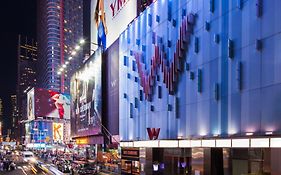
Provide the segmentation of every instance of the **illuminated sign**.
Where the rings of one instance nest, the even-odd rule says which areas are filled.
[[[115,0],[110,4],[110,8],[112,12],[112,17],[115,17],[120,10],[121,12],[121,9],[125,6],[128,1],[129,0]]]
[[[151,140],[157,140],[160,132],[160,128],[147,128],[147,132],[150,139]]]
[[[139,149],[135,149],[131,148],[133,149],[122,149],[121,152],[121,156],[124,157],[128,156],[131,157],[139,157]]]
[[[56,141],[63,141],[63,123],[53,123],[53,140]]]
[[[70,122],[65,122],[64,125],[64,132],[63,130],[64,135],[63,138],[65,139],[63,139],[65,143],[68,143],[70,140],[71,129]]]
[[[70,96],[67,94],[62,94],[58,92],[50,90],[39,88],[33,88],[28,92],[27,97],[27,115],[29,120],[33,120],[38,117],[46,117],[64,119],[70,119]]]
[[[70,92],[72,97],[71,108],[71,123],[72,121],[71,128],[72,136],[81,136],[96,135],[101,132],[101,111],[102,99],[101,88],[102,84],[101,77],[101,50],[97,50],[78,71],[74,73],[71,79]]]
[[[127,27],[127,26],[137,15],[137,0],[92,0],[91,3],[91,42],[103,46],[103,48],[108,48],[119,36]],[[91,50],[96,50],[97,46],[92,44]]]
[[[167,57],[168,53],[165,50],[161,49],[163,46],[163,44],[155,45],[153,51],[154,49],[154,55],[150,58],[151,62],[151,66],[150,70],[144,70],[142,64],[143,64],[141,60],[143,55],[139,52],[134,53],[140,79],[140,85],[144,88],[144,92],[146,99],[149,99],[154,91],[152,90],[154,86],[155,87],[153,82],[156,82],[156,75],[158,71],[164,78],[163,82],[168,90],[170,94],[173,94],[177,82],[177,78],[180,74],[183,68],[182,64],[184,64],[183,60],[184,55],[187,50],[186,45],[189,45],[189,40],[192,34],[195,22],[195,18],[194,14],[190,14],[183,19],[180,25],[180,32],[179,37],[176,41],[176,46],[175,51],[170,61]],[[156,34],[154,34],[154,38],[156,38]],[[150,72],[147,75],[146,72]],[[169,64],[166,63],[169,62]]]
[[[81,145],[88,144],[88,139],[86,138],[78,138],[80,139],[76,139],[76,143],[77,145]]]
[[[28,120],[32,120],[35,119],[34,108],[34,88],[30,90],[27,94],[27,114]]]
[[[26,136],[25,141],[28,143],[32,142],[35,143],[41,143],[46,141],[46,137],[51,137],[52,139],[52,122],[46,121],[37,121],[33,120],[33,121],[26,123],[25,124],[25,130]]]

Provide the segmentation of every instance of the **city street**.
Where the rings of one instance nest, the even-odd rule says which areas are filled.
[[[49,163],[42,163],[39,158],[35,158],[39,161],[37,161],[33,163],[29,162],[24,162],[22,156],[16,155],[15,154],[10,156],[8,155],[4,156],[7,158],[14,161],[16,165],[16,169],[15,170],[5,171],[0,171],[0,175],[4,174],[7,175],[30,175],[34,174],[41,175],[51,175],[55,174],[58,175],[63,174],[65,173],[61,173],[53,164]],[[40,162],[40,166],[39,164],[38,162]]]
[[[38,168],[36,168],[33,166],[29,164],[25,163],[26,164],[21,164],[17,166],[17,169],[12,171],[6,172],[1,172],[0,174],[11,175],[29,175],[33,174],[44,175],[49,174],[44,172]]]

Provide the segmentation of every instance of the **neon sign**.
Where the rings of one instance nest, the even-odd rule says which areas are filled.
[[[194,14],[190,14],[183,18],[180,28],[180,35],[176,43],[176,48],[171,62],[168,65],[167,53],[162,49],[163,45],[156,45],[155,43],[154,50],[154,54],[151,59],[151,68],[148,74],[144,73],[147,71],[142,69],[142,63],[141,61],[142,53],[138,52],[134,52],[134,54],[136,61],[139,75],[140,79],[140,84],[144,89],[146,99],[150,98],[152,94],[152,89],[154,86],[156,80],[156,76],[159,69],[161,70],[160,73],[162,73],[164,78],[163,81],[170,94],[173,94],[176,86],[177,78],[182,69],[182,67],[184,60],[184,55],[186,52],[190,42],[190,38],[192,34],[195,22],[195,18]]]

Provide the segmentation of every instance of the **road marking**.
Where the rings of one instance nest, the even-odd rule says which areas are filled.
[[[23,167],[25,171],[27,168],[28,167],[24,165]]]
[[[18,168],[21,169],[22,172],[26,175],[28,174],[22,169],[24,168],[20,167]]]

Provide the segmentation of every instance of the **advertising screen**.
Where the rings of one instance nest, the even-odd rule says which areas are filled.
[[[128,24],[136,17],[137,13],[137,0],[92,0],[91,3],[91,42],[101,45],[105,48],[109,47],[119,36],[127,27]],[[92,45],[91,50],[96,50],[94,49],[98,46]]]
[[[30,135],[31,140],[29,140],[33,143],[45,143],[47,137],[52,138],[52,123],[47,121],[31,121],[30,123],[25,125],[26,126],[26,130]]]
[[[70,95],[66,94],[61,94],[58,92],[50,90],[39,88],[38,89],[34,89],[33,94],[34,99],[35,97],[35,104],[32,108],[31,107],[30,102],[34,103],[31,97],[30,98],[28,106],[30,109],[35,110],[35,117],[46,117],[64,119],[70,119]],[[32,112],[30,112],[31,114],[32,116]],[[35,106],[35,109],[33,109],[34,107]],[[33,118],[34,120],[34,115]]]
[[[32,120],[35,119],[34,108],[34,88],[30,90],[27,94],[27,112],[28,120]]]
[[[73,137],[78,136],[96,135],[101,132],[101,96],[102,98],[101,89],[101,82],[102,84],[101,77],[101,51],[99,48],[76,73],[75,72],[71,79],[71,85],[70,90],[72,98],[71,106],[71,133]]]
[[[64,133],[64,129],[63,129],[64,127],[63,123],[53,123],[53,141],[56,142],[61,142],[63,141]]]

